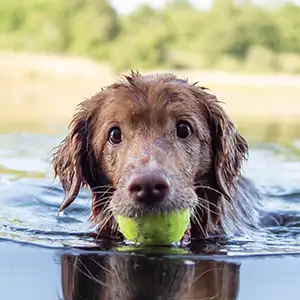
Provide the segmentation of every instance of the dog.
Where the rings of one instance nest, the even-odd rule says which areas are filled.
[[[55,174],[59,178],[66,196],[60,208],[61,212],[74,201],[82,187],[88,187],[92,194],[92,221],[97,223],[99,236],[105,238],[123,238],[114,219],[115,214],[131,217],[186,208],[191,211],[190,229],[187,234],[193,239],[203,239],[211,236],[243,234],[261,228],[262,222],[260,211],[260,194],[252,182],[241,174],[242,165],[248,156],[248,143],[239,132],[217,98],[205,88],[169,73],[143,75],[133,71],[128,75],[123,75],[123,79],[108,86],[90,98],[81,103],[70,124],[67,136],[55,150],[52,157],[52,162]]]

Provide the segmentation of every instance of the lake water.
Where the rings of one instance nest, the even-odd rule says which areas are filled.
[[[40,128],[20,131],[11,129],[0,133],[0,299],[46,299],[83,300],[117,299],[179,299],[297,299],[300,294],[300,178],[300,124],[279,124],[275,123],[250,125],[241,123],[240,128],[250,142],[251,146],[249,160],[244,166],[244,174],[252,179],[266,196],[265,205],[269,211],[279,213],[283,216],[284,223],[281,227],[270,228],[270,233],[254,237],[235,238],[229,241],[211,241],[196,244],[184,249],[141,249],[104,241],[96,244],[90,234],[94,229],[88,221],[90,205],[90,195],[88,191],[82,191],[80,196],[61,218],[56,215],[63,198],[63,192],[58,182],[53,180],[53,172],[49,162],[49,151],[61,141],[64,132],[58,131],[54,134]]]

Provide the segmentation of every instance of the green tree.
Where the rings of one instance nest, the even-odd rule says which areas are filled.
[[[98,60],[106,61],[117,69],[132,68],[158,68],[162,67],[185,68],[197,68],[201,67],[251,71],[275,71],[300,72],[300,7],[290,2],[272,9],[255,5],[251,0],[238,1],[232,0],[214,0],[211,9],[201,11],[192,6],[188,0],[168,0],[163,8],[159,10],[143,5],[127,16],[117,15],[108,0],[29,0],[23,1],[11,0],[4,1],[0,7],[0,49],[58,52],[90,56]]]
[[[119,21],[116,13],[110,5],[109,1],[103,0],[99,1],[95,0],[81,0],[80,3],[69,17],[70,35],[70,44],[69,48],[70,52],[89,55],[95,58],[102,59],[107,58],[107,45],[118,36],[120,30]]]
[[[122,32],[113,45],[110,54],[110,61],[117,69],[132,68],[147,68],[163,66],[168,64],[168,54],[169,42],[171,38],[167,29],[164,21],[160,14],[148,6],[144,5],[138,8],[134,13],[122,19]]]

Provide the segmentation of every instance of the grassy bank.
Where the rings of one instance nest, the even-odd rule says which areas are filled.
[[[77,104],[83,99],[90,96],[101,89],[99,88],[108,84],[117,79],[118,75],[113,73],[109,67],[104,65],[99,65],[87,59],[82,58],[27,54],[0,53],[0,129],[5,130],[14,124],[16,128],[36,127],[36,124],[54,126],[66,126]],[[300,117],[300,76],[276,75],[266,75],[252,76],[240,74],[231,74],[219,72],[180,70],[177,75],[183,77],[188,77],[190,81],[199,81],[203,85],[210,88],[211,92],[217,95],[225,104],[225,108],[234,120],[238,121],[249,120],[253,122],[259,122],[269,120],[296,122]]]

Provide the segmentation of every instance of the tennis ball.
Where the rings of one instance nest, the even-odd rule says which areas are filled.
[[[179,210],[175,210],[171,212],[166,212],[158,214],[149,214],[138,217],[133,218],[129,218],[119,215],[115,216],[118,223],[120,230],[126,239],[130,241],[145,245],[169,245],[175,242],[179,242],[180,241],[189,225],[190,219],[190,211],[187,209],[183,209]]]

